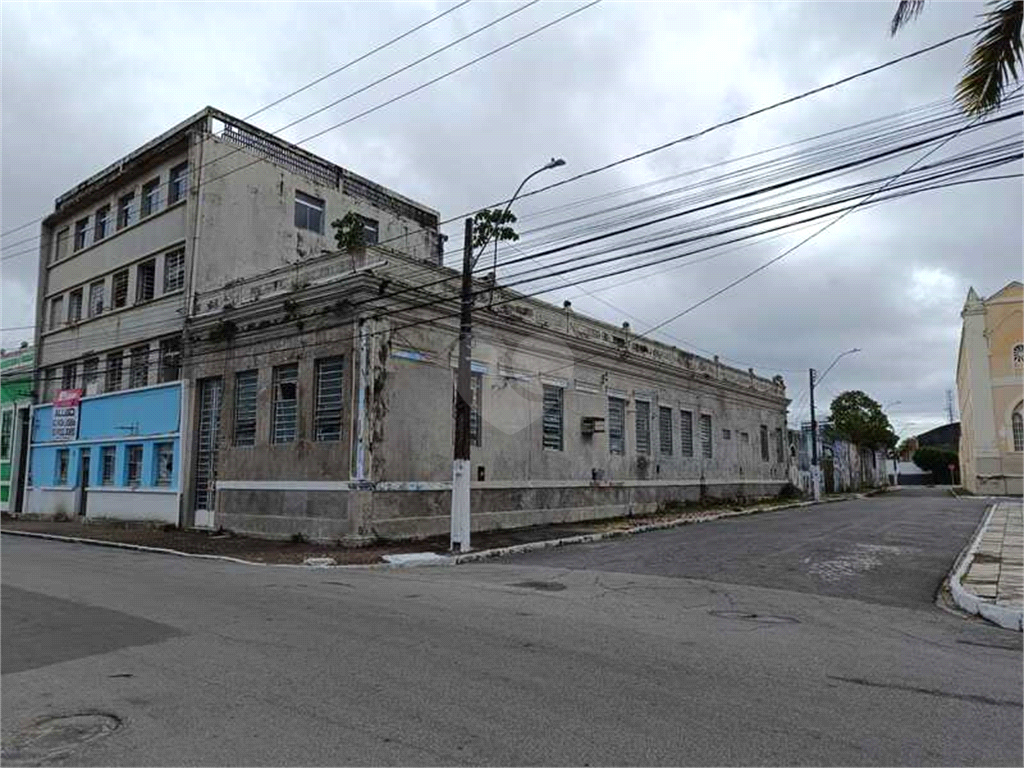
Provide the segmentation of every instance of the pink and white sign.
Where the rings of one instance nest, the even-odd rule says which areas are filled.
[[[82,393],[81,389],[59,390],[53,401],[52,441],[72,441],[77,439],[78,433],[79,410]]]

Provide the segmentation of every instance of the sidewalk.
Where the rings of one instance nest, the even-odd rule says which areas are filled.
[[[951,581],[951,592],[958,605],[969,612],[979,614],[1003,627],[1021,630],[1024,626],[1024,503],[1016,501],[999,501],[992,506],[964,560],[956,570]]]

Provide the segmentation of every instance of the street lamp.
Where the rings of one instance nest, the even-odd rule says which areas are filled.
[[[812,489],[814,501],[820,500],[821,494],[818,461],[818,443],[817,426],[815,413],[814,394],[815,384],[821,382],[838,362],[842,358],[847,355],[860,352],[860,348],[853,348],[837,355],[816,383],[816,371],[812,367],[809,371],[810,394],[811,435],[812,441]]]
[[[493,235],[493,229],[486,241],[480,244],[480,252],[475,259],[473,253],[473,218],[467,218],[464,222],[464,252],[461,291],[461,302],[456,406],[455,411],[455,434],[451,502],[451,549],[466,553],[470,548],[470,467],[471,378],[472,306],[473,302],[472,273],[477,260],[483,252]],[[565,165],[565,160],[552,158],[549,162],[526,176],[508,201],[502,214],[503,218],[528,181],[541,172]]]

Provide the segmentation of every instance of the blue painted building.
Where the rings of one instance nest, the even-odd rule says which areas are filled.
[[[54,404],[38,405],[33,409],[25,512],[31,515],[100,518],[179,523],[181,448],[181,382],[172,382],[137,389],[82,398],[79,405],[77,429],[69,440],[54,440]]]

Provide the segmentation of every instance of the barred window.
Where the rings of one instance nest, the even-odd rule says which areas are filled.
[[[181,361],[181,338],[176,336],[171,338],[160,340],[159,382],[177,381],[180,377]]]
[[[680,413],[681,419],[681,455],[684,457],[694,457],[693,429],[693,415],[691,411],[682,410]]]
[[[14,410],[5,410],[2,415],[2,424],[0,424],[0,459],[7,461],[10,457],[14,418]]]
[[[62,389],[74,389],[76,386],[77,363],[71,363],[63,366],[62,377]]]
[[[1024,416],[1022,416],[1021,405],[1018,405],[1011,418],[1012,427],[1013,447],[1014,451],[1024,451]]]
[[[114,273],[112,280],[112,308],[120,308],[127,305],[127,301],[129,274],[127,268]]]
[[[184,248],[180,248],[164,255],[164,284],[163,289],[164,293],[168,293],[181,289],[184,285],[184,276],[185,254]]]
[[[236,373],[235,386],[234,446],[250,446],[255,445],[257,412],[258,373],[257,369]]]
[[[659,433],[660,453],[665,456],[671,456],[673,453],[673,442],[672,409],[669,407],[661,406],[659,409]]]
[[[106,358],[106,377],[105,392],[111,392],[117,391],[122,388],[123,380],[123,353],[119,350],[108,354]]]
[[[557,386],[543,385],[543,448],[562,452],[564,446],[563,437],[563,389]]]
[[[77,289],[70,292],[69,296],[68,319],[68,323],[75,323],[81,320],[82,313],[83,293],[83,289]]]
[[[625,417],[625,400],[615,397],[608,397],[608,424],[609,446],[610,453],[621,455],[625,453],[624,427]]]
[[[131,357],[130,363],[129,382],[129,388],[143,387],[147,385],[149,376],[149,345],[141,345],[132,348],[130,353]]]
[[[314,414],[314,440],[319,441],[340,441],[343,409],[343,357],[337,357],[316,361],[316,394]]]
[[[94,226],[94,242],[97,242],[105,238],[109,232],[110,206],[109,204],[98,209],[95,215]]]
[[[87,391],[91,385],[98,381],[99,377],[98,371],[99,365],[99,357],[91,357],[84,360],[83,365],[83,385]]]
[[[474,372],[471,376],[471,399],[470,422],[470,442],[472,446],[482,447],[482,426],[481,422],[482,406],[482,394],[483,374]]]
[[[769,451],[768,426],[764,425],[760,425],[760,447],[762,460],[766,462],[770,460]]]
[[[142,475],[143,449],[143,445],[129,445],[127,448],[127,485],[134,487],[141,485]]]
[[[104,306],[105,294],[105,283],[102,279],[90,284],[89,291],[89,302],[88,313],[89,317],[94,317],[102,314]]]
[[[101,448],[101,485],[115,485],[116,460],[116,446],[105,446]]]
[[[731,440],[732,436],[731,430],[723,427],[722,432],[722,436],[723,440]]]
[[[159,443],[155,445],[156,473],[155,471],[156,485],[162,487],[169,487],[172,482],[174,467],[174,443]]]
[[[702,454],[704,458],[713,458],[713,442],[712,419],[711,415],[705,414],[700,415],[700,425],[702,449]]]
[[[168,192],[168,206],[182,199],[187,189],[188,176],[187,178],[188,163],[184,162],[170,169],[169,175]]]
[[[52,261],[56,262],[64,259],[67,255],[68,240],[70,235],[69,228],[64,228],[57,233],[54,244],[53,256]]]
[[[51,300],[49,329],[52,330],[57,328],[63,321],[63,297],[57,297]]]
[[[786,461],[785,450],[785,446],[783,436],[783,431],[780,427],[775,429],[777,459],[778,463],[783,463]]]
[[[293,442],[296,438],[297,426],[297,390],[298,368],[297,364],[292,364],[275,367],[273,373],[273,393],[271,443],[277,443]]]
[[[73,250],[77,252],[85,247],[87,242],[88,229],[89,225],[89,218],[87,217],[75,222],[74,241]]]
[[[649,454],[651,450],[651,431],[650,402],[637,400],[636,403],[636,451],[640,454]]]
[[[140,303],[154,299],[155,273],[155,259],[150,259],[138,265],[137,270],[136,299],[136,303]]]
[[[144,218],[154,213],[158,210],[160,197],[160,182],[159,177],[144,184],[142,188],[142,194],[140,218]]]
[[[66,485],[68,481],[69,455],[69,450],[65,448],[57,450],[55,480],[55,485]]]
[[[117,223],[116,225],[118,230],[122,229],[134,222],[134,203],[135,193],[132,191],[120,197],[118,201],[117,218]]]

